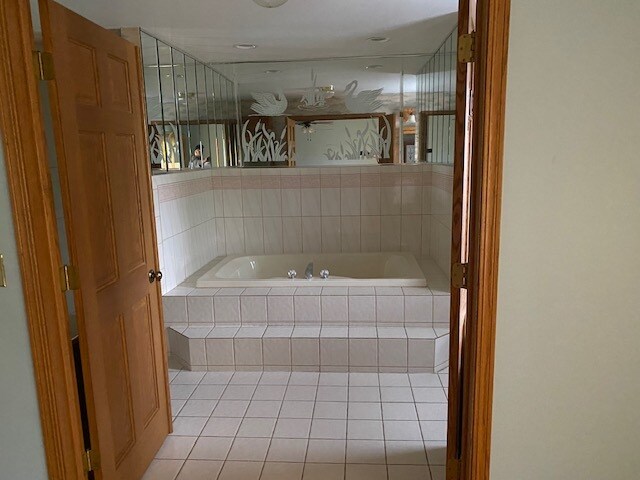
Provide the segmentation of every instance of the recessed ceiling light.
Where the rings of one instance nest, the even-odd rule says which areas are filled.
[[[289,0],[253,0],[255,3],[263,7],[268,8],[273,8],[278,7],[282,5],[288,1]]]
[[[383,65],[377,64],[372,64],[374,65],[369,65],[364,68],[368,70],[373,69],[378,69],[383,68]]]
[[[281,70],[273,69],[269,69],[264,71],[265,74],[273,74],[281,72],[279,71]]]
[[[384,43],[389,41],[391,39],[388,37],[378,36],[374,36],[367,39],[370,40],[368,41],[379,43]]]
[[[234,45],[235,48],[244,50],[248,50],[257,48],[258,47],[254,44],[238,44]]]

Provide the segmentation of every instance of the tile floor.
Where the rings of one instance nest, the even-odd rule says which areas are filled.
[[[445,467],[448,374],[265,372],[197,372],[170,370],[174,431],[167,439],[144,476],[146,480],[445,480]]]

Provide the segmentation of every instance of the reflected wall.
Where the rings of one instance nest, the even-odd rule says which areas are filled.
[[[144,31],[140,31],[140,41],[144,70],[150,162],[155,172],[234,166],[238,164],[237,138],[239,134],[237,113],[238,109],[234,82],[208,65],[160,40]]]

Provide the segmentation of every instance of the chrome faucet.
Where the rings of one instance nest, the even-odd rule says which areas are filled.
[[[313,262],[310,262],[306,267],[305,272],[305,276],[307,280],[311,280],[313,277],[313,269],[314,267]]]

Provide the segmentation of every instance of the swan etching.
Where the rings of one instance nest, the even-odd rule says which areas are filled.
[[[354,95],[358,85],[358,81],[354,80],[348,84],[345,90],[346,97],[345,100],[345,104],[348,110],[353,113],[368,113],[379,109],[383,104],[383,102],[377,99],[382,92],[382,88],[374,90],[364,90],[360,92],[355,96]]]
[[[281,90],[275,93],[251,93],[256,102],[251,105],[251,109],[260,115],[265,116],[275,116],[282,115],[286,110],[288,106],[288,102],[284,92]]]

